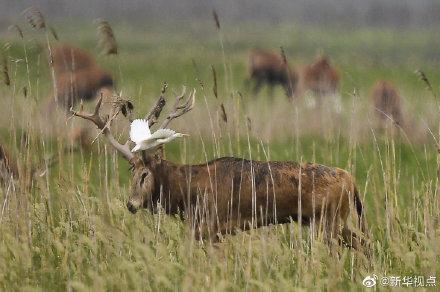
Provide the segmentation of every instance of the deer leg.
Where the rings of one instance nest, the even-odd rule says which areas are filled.
[[[315,221],[311,223],[310,228],[310,232],[312,232],[313,240],[316,240],[321,241],[324,237],[324,221],[322,217],[318,218],[317,217]]]
[[[360,243],[355,233],[346,226],[344,226],[344,227],[342,230],[342,239],[341,244],[342,244],[348,247],[358,250],[360,247]]]
[[[336,239],[340,244],[344,234],[344,228],[349,212],[349,207],[345,199],[345,190],[344,193],[337,202],[329,204],[325,211],[325,213],[320,223],[323,229],[323,238],[326,243],[330,244]]]
[[[201,241],[207,242],[216,243],[223,241],[224,235],[229,234],[234,234],[231,227],[231,223],[226,224],[226,223],[219,226],[215,223],[210,222],[203,222],[201,223],[196,223],[193,228],[195,239]]]
[[[329,216],[326,220],[325,224],[326,230],[325,239],[328,244],[330,244],[332,243],[334,239],[339,239],[340,230],[339,225],[339,221],[337,217],[333,216]]]

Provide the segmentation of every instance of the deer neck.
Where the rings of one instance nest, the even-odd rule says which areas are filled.
[[[176,214],[179,210],[183,212],[184,206],[184,202],[182,192],[182,180],[180,170],[182,166],[166,160],[162,159],[160,162],[155,164],[151,169],[154,175],[155,179],[154,189],[154,193],[153,197],[157,200],[161,199],[162,206],[168,214]]]

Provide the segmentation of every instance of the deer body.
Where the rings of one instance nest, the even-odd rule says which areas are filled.
[[[99,96],[103,96],[105,100],[109,100],[114,94],[114,80],[111,73],[100,67],[93,56],[85,50],[69,44],[64,43],[54,46],[50,55],[52,63],[51,68],[54,74],[54,91],[51,96],[44,105],[44,120],[50,130],[54,131],[58,131],[58,127],[51,127],[59,123],[59,118],[64,118],[64,114],[81,101],[88,101],[93,100]],[[84,149],[89,148],[95,136],[94,131],[85,125],[78,125],[66,132],[63,128],[62,134],[67,134],[70,141]]]
[[[289,98],[293,97],[298,79],[298,75],[286,62],[281,55],[274,52],[260,49],[258,50],[253,50],[249,56],[249,79],[254,82],[254,86],[253,90],[256,95],[265,83],[269,86],[270,94],[272,96],[273,87],[278,84],[284,88]]]
[[[90,67],[90,68],[78,70],[71,72],[67,72],[59,75],[57,80],[58,100],[58,104],[64,109],[68,110],[77,103],[81,99],[85,101],[93,100],[101,89],[108,88],[105,92],[109,95],[111,94],[113,86],[113,80],[110,74],[103,70],[97,67]]]
[[[351,177],[346,171],[317,164],[307,163],[301,165],[295,162],[277,161],[263,162],[231,157],[223,157],[204,164],[192,165],[180,165],[164,160],[158,162],[150,162],[145,166],[135,168],[133,176],[132,195],[127,205],[130,211],[134,213],[141,207],[153,209],[159,202],[169,215],[181,212],[195,220],[204,237],[208,234],[223,234],[258,226],[295,221],[300,217],[303,222],[310,223],[324,224],[329,235],[336,236],[344,229],[350,208],[350,202],[354,202],[361,216],[361,206],[356,189]]]
[[[325,56],[320,56],[310,65],[305,68],[303,74],[303,84],[304,90],[309,90],[313,93],[318,96],[324,96],[330,94],[334,94],[338,92],[340,85],[340,77],[338,72],[330,63],[329,59]]]
[[[86,51],[68,44],[61,44],[53,48],[53,67],[55,74],[55,80],[57,91],[57,100],[60,107],[68,111],[73,106],[82,99],[86,101],[94,99],[97,95],[100,89],[106,88],[110,93],[113,89],[114,82],[110,73],[100,68],[91,55]]]
[[[382,126],[387,121],[391,121],[395,122],[398,126],[403,126],[403,118],[401,106],[401,98],[394,84],[388,81],[380,80],[374,85],[371,93],[371,97],[377,116],[380,120]]]

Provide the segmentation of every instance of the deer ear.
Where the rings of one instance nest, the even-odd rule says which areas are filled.
[[[161,146],[158,148],[153,152],[148,154],[143,151],[142,157],[144,157],[142,159],[146,167],[153,167],[158,164],[160,164],[163,158],[163,147]]]

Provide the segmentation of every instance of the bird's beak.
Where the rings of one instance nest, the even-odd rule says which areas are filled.
[[[187,134],[180,134],[184,137],[189,137],[191,135]]]

